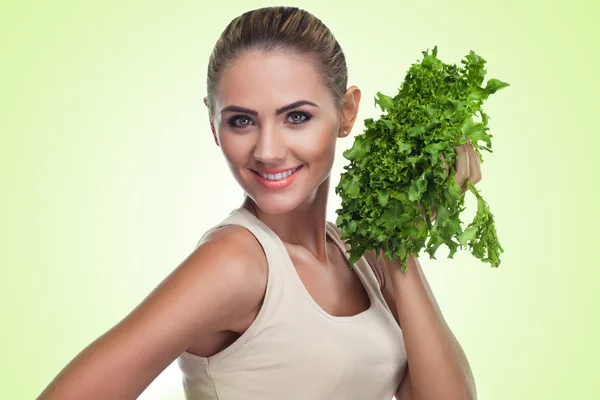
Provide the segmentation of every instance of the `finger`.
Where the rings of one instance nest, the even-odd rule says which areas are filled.
[[[469,154],[466,149],[464,144],[455,148],[457,155],[455,166],[456,171],[455,178],[456,183],[460,186],[464,193],[466,189],[465,181],[469,176]]]
[[[435,205],[433,205],[431,209],[431,220],[434,220],[436,215],[436,212],[437,210]],[[425,220],[426,215],[424,207],[422,205],[418,205],[419,210],[420,210],[421,215]]]
[[[440,159],[443,167],[446,171],[447,172],[449,168],[447,163],[443,155],[444,154],[440,154]]]
[[[466,149],[469,155],[469,179],[473,185],[481,181],[482,177],[481,162],[478,154],[469,139],[469,143],[466,145]]]

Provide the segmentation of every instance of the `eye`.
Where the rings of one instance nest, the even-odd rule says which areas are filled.
[[[308,113],[300,111],[295,111],[297,112],[292,112],[288,114],[288,118],[292,124],[301,124],[306,122],[312,118],[312,115]]]
[[[227,122],[229,126],[231,126],[235,128],[243,128],[246,126],[251,125],[252,120],[248,117],[244,115],[236,115],[229,118]]]

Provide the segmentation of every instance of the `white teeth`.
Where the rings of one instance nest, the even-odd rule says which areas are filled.
[[[274,174],[270,174],[258,173],[264,178],[270,180],[280,180],[286,178],[294,173],[298,168],[299,167],[297,167],[290,170],[280,173]]]

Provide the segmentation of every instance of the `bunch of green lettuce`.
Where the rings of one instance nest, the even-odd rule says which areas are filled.
[[[500,263],[499,256],[503,251],[496,234],[494,219],[488,204],[471,182],[467,180],[467,188],[477,197],[477,212],[472,222],[463,230],[459,216],[464,209],[464,194],[454,179],[456,154],[455,147],[466,143],[469,137],[483,164],[480,149],[491,152],[491,134],[487,133],[489,116],[481,110],[482,103],[491,94],[509,85],[496,79],[489,79],[483,88],[485,60],[472,51],[462,60],[463,67],[446,64],[437,58],[437,45],[430,53],[424,50],[422,62],[411,65],[397,95],[390,97],[378,92],[375,101],[384,113],[377,120],[365,119],[365,131],[356,137],[352,147],[342,154],[351,163],[345,167],[335,191],[341,197],[342,207],[336,211],[338,215],[336,223],[341,229],[342,237],[350,247],[349,260],[351,265],[369,250],[383,250],[386,259],[400,259],[402,272],[406,271],[406,259],[410,253],[418,255],[423,246],[432,259],[439,246],[445,244],[450,250],[448,257],[452,258],[458,248],[468,247],[474,256],[496,268]],[[437,211],[432,223],[432,207]],[[443,155],[447,166],[439,158]]]

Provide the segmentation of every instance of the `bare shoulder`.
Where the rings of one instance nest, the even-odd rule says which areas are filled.
[[[135,398],[199,336],[231,329],[241,320],[254,313],[263,300],[267,282],[267,263],[262,248],[254,236],[245,228],[235,225],[227,225],[210,232],[196,248],[134,309],[118,323],[84,349],[67,365],[38,398],[43,399],[78,399]]]
[[[203,269],[212,269],[216,272],[224,272],[229,278],[236,279],[242,277],[244,282],[256,275],[266,278],[267,268],[267,260],[261,245],[253,234],[244,227],[237,225],[226,225],[210,232],[189,256],[189,263],[185,259],[181,266],[189,264],[191,269],[198,273]]]
[[[209,324],[211,331],[231,330],[239,320],[257,308],[262,301],[266,288],[268,271],[266,258],[261,245],[252,233],[242,226],[236,225],[227,225],[210,232],[189,256],[180,266],[181,270],[182,280],[193,282],[195,289],[207,290],[212,294],[211,301],[193,291],[189,292],[190,303],[201,302],[197,306],[201,313],[213,315],[216,319],[213,324]],[[208,325],[202,325],[197,331],[205,332]]]

